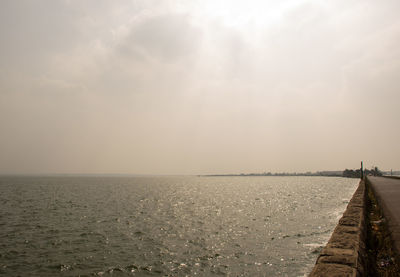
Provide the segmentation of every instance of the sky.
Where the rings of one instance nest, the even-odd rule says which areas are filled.
[[[400,169],[400,108],[400,16],[400,1],[344,0],[331,1],[291,0],[184,0],[81,0],[1,0],[0,5],[0,174],[105,173],[128,174],[198,174],[268,172],[298,172],[358,168],[362,159],[367,168]]]

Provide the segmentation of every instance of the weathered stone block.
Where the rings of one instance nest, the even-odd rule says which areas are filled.
[[[336,264],[317,264],[314,268],[310,275],[310,277],[353,277],[357,276],[357,270],[351,267],[346,265]]]

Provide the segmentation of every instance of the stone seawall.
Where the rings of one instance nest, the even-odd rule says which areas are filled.
[[[340,220],[326,246],[321,252],[309,277],[324,276],[363,276],[365,272],[368,272],[367,266],[368,266],[367,260],[366,245],[367,229],[365,220],[366,206],[366,187],[364,181],[360,181],[359,185],[348,205],[346,210]]]

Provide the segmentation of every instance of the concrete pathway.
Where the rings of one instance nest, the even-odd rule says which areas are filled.
[[[382,208],[384,215],[388,221],[388,226],[392,236],[394,243],[394,247],[398,255],[400,254],[400,179],[381,177],[374,177],[368,176],[367,178],[378,201],[379,206]]]

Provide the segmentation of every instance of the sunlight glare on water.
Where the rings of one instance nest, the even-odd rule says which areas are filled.
[[[328,177],[0,177],[0,276],[32,275],[51,276],[58,274],[65,276],[89,275],[116,276],[134,275],[195,276],[225,275],[230,276],[302,276],[310,271],[321,248],[326,242],[356,188],[358,180]]]

